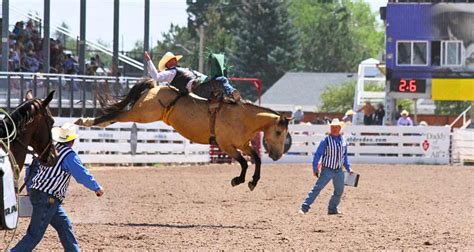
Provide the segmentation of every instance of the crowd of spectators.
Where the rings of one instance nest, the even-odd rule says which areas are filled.
[[[39,30],[39,24],[30,20],[26,24],[22,21],[18,21],[9,35],[9,69],[13,72],[38,72],[43,70],[43,39]],[[75,74],[79,74],[78,59],[69,50],[65,50],[63,43],[58,39],[54,39],[50,38],[50,73]],[[86,75],[106,75],[110,74],[109,69],[105,68],[98,54],[86,62]]]
[[[22,21],[18,21],[9,35],[9,44],[10,48],[9,59],[9,68],[15,72],[37,72],[41,70],[43,66],[43,43],[44,39],[42,38],[38,28],[38,24],[30,20],[26,24]],[[64,60],[63,46],[59,40],[50,39],[50,73],[63,73],[63,68],[62,64]]]

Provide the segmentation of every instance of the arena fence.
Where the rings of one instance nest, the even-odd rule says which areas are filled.
[[[161,122],[155,122],[147,124],[123,123],[116,123],[104,128],[91,127],[91,128],[79,127],[80,140],[73,146],[79,153],[84,163],[101,164],[143,164],[147,165],[161,163],[209,163],[211,159],[209,145],[204,145],[192,143],[176,132],[169,126]],[[343,129],[345,137],[349,145],[348,151],[351,163],[446,164],[450,164],[450,156],[451,136],[449,127],[430,126],[426,127],[367,126],[351,126]],[[290,125],[289,130],[292,137],[292,144],[288,152],[277,163],[311,163],[314,152],[328,130],[328,125]],[[460,157],[464,162],[473,160],[474,146],[474,130],[455,130],[453,134],[453,157]],[[66,122],[74,122],[77,118],[55,118],[55,126],[59,126]],[[262,147],[261,155],[263,163],[274,163],[268,156]]]
[[[449,151],[450,143],[450,128],[437,126],[419,127],[375,126],[350,126],[343,129],[345,138],[349,145],[348,152],[351,163],[384,163],[417,164],[448,164],[450,161],[450,155]],[[313,154],[321,141],[329,129],[327,125],[301,125],[290,125],[289,128],[292,138],[292,144],[287,154],[282,157],[277,163],[311,163],[313,158]],[[266,154],[262,154],[262,160],[265,164],[274,162]]]
[[[74,147],[80,155],[81,160],[85,163],[104,164],[144,164],[167,163],[206,163],[210,161],[209,152],[209,146],[192,143],[176,132],[169,126],[161,122],[156,122],[147,124],[123,123],[116,123],[104,128],[91,127],[91,128],[79,127],[79,140]],[[59,126],[66,122],[74,122],[77,118],[55,118],[55,126]]]
[[[460,164],[474,163],[474,129],[454,129],[453,133],[452,142],[452,155],[454,163],[462,163]]]

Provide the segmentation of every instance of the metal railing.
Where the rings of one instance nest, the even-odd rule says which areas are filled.
[[[97,97],[100,92],[107,92],[112,96],[121,96],[126,93],[131,86],[141,78],[129,77],[90,76],[80,75],[52,74],[9,72],[0,72],[0,107],[10,110],[20,104],[23,100],[27,91],[32,90],[35,97],[44,98],[52,90],[56,91],[54,98],[49,105],[54,116],[69,117],[78,116],[96,116],[100,109]]]
[[[143,63],[136,60],[123,54],[118,54],[119,60],[142,71],[143,71],[145,67]],[[43,25],[41,17],[31,12],[27,12],[21,9],[14,6],[15,5],[10,5],[10,7],[13,11],[17,13],[33,20],[40,23]],[[85,40],[86,45],[91,47],[110,56],[113,56],[113,51],[105,46],[95,42],[89,40]],[[76,34],[75,34],[68,29],[59,25],[54,24],[50,24],[51,28],[73,39],[80,37]]]
[[[461,128],[465,128],[471,123],[471,119],[466,120],[467,118],[467,113],[471,110],[472,106],[470,106],[460,114],[450,125],[451,129],[462,117],[462,121],[463,123],[461,127]]]

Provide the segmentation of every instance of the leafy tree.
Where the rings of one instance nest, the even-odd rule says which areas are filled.
[[[302,52],[301,63],[298,68],[305,71],[328,72],[354,72],[361,61],[369,57],[377,57],[377,53],[381,51],[383,47],[383,32],[379,29],[375,14],[370,12],[370,6],[361,0],[325,1],[321,1],[317,2],[309,0],[292,0],[290,7],[290,12],[296,27],[300,33],[300,41],[302,45]]]
[[[64,48],[64,49],[73,51],[77,50],[77,45],[76,40],[75,40],[64,34],[56,30],[53,36],[58,40],[60,41]],[[62,22],[60,26],[66,29],[69,29],[69,25],[66,24],[68,23]]]
[[[225,1],[219,0],[197,0],[193,3],[188,3],[187,13],[188,11],[188,28],[191,35],[196,41],[199,41],[199,29],[202,24],[204,26],[205,44],[206,51],[218,52],[222,53],[227,52],[231,52],[233,47],[233,34],[229,32],[233,25],[233,21],[236,14],[235,8],[240,2],[240,0]]]
[[[343,113],[348,110],[353,108],[355,94],[356,80],[352,80],[344,83],[340,85],[328,85],[320,97],[322,101],[322,107],[320,108],[321,112],[336,112]],[[367,83],[363,86],[365,91],[378,92],[383,92],[385,88],[375,83]]]
[[[320,98],[322,101],[321,112],[338,112],[343,113],[348,110],[352,109],[354,100],[355,92],[356,81],[349,81],[339,85],[328,85],[325,90],[321,94]]]
[[[180,54],[184,56],[180,62],[181,65],[195,69],[198,69],[198,45],[192,36],[189,31],[186,27],[182,27],[171,24],[168,32],[162,34],[164,38],[160,41],[157,41],[157,46],[153,48],[151,52],[150,52],[155,64],[157,64],[162,55],[168,51],[170,51],[176,54]]]
[[[289,17],[287,1],[257,1],[243,0],[237,10],[234,32],[235,36],[235,51],[229,56],[235,74],[244,77],[256,77],[262,79],[263,91],[267,89],[286,72],[295,68],[299,54],[298,39]],[[255,98],[255,93],[251,86],[240,89],[244,96],[251,99]]]
[[[438,115],[458,115],[460,114],[470,106],[474,105],[474,101],[435,101],[435,107],[436,105],[435,114]]]
[[[86,48],[86,62],[97,54],[99,55],[101,62],[104,66],[112,66],[112,56],[109,55],[99,51],[93,50],[87,50]],[[110,44],[101,39],[99,39],[95,42],[97,43],[108,48],[111,48]]]

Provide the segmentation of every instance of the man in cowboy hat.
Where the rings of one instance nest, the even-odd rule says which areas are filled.
[[[413,126],[413,122],[409,116],[409,112],[407,110],[403,110],[400,114],[402,116],[398,119],[397,124],[397,126]]]
[[[146,51],[144,55],[150,76],[158,82],[165,82],[179,89],[179,91],[186,94],[193,92],[198,85],[203,83],[209,78],[205,75],[187,68],[181,68],[178,63],[182,56],[183,55],[175,55],[171,52],[165,53],[158,64],[159,73],[156,69],[148,53]],[[238,102],[241,98],[240,94],[230,83],[227,78],[221,76],[214,79],[221,83],[225,91],[226,95]]]
[[[62,245],[65,251],[80,251],[79,246],[72,229],[72,225],[66,213],[61,204],[65,197],[71,176],[78,182],[94,192],[99,197],[103,195],[104,191],[89,172],[83,165],[76,152],[71,148],[75,140],[78,136],[75,125],[70,123],[66,123],[59,128],[52,128],[52,139],[57,142],[56,147],[59,154],[56,164],[51,167],[40,165],[37,173],[32,180],[32,184],[30,188],[30,199],[33,207],[33,211],[28,229],[26,234],[11,251],[32,251],[41,240],[49,224],[56,229]]]
[[[352,118],[354,114],[354,111],[351,109],[349,109],[345,114],[343,118],[342,119],[345,125],[349,126],[352,125]]]
[[[305,214],[309,211],[311,205],[324,187],[328,184],[330,180],[333,180],[334,192],[329,202],[328,211],[328,215],[341,214],[338,208],[344,189],[344,179],[345,177],[342,169],[343,165],[347,172],[352,173],[348,159],[347,150],[347,143],[340,133],[343,123],[337,119],[333,119],[330,124],[330,134],[321,141],[314,155],[312,166],[313,166],[313,174],[318,178],[315,184],[300,208],[300,213]],[[321,164],[319,162],[322,157]]]

